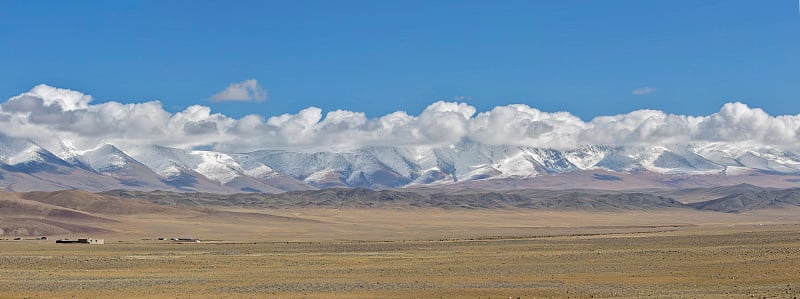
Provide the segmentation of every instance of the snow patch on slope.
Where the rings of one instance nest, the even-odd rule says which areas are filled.
[[[242,171],[239,165],[230,155],[208,151],[192,151],[189,154],[198,158],[199,163],[192,165],[187,165],[192,169],[209,179],[220,183],[225,184],[231,181],[241,175]]]

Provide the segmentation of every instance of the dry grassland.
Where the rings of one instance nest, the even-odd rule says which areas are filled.
[[[252,228],[235,236],[236,242],[228,241],[182,244],[130,238],[138,234],[134,229],[115,236],[106,236],[107,245],[67,245],[44,241],[0,241],[0,298],[59,298],[141,297],[154,298],[389,298],[538,298],[643,297],[796,298],[800,283],[800,225],[796,225],[796,212],[775,216],[714,214],[721,218],[690,222],[689,216],[648,214],[616,216],[599,214],[591,226],[577,226],[583,214],[552,214],[566,223],[575,222],[576,226],[551,227],[538,225],[537,221],[504,223],[490,213],[484,220],[466,212],[455,217],[445,213],[436,221],[415,224],[416,214],[387,211],[287,211],[272,213],[285,214],[269,222],[273,233],[307,232],[303,241],[284,241],[294,238],[266,237],[267,232]],[[219,235],[236,224],[215,226],[212,218],[201,231]],[[315,221],[305,222],[288,219],[293,213]],[[169,222],[152,222],[153,231]],[[365,237],[360,242],[352,239],[360,231]],[[321,227],[331,227],[323,234],[312,231]],[[625,217],[635,225],[619,226]],[[776,219],[785,224],[755,222]],[[390,216],[409,215],[404,219],[386,219]],[[357,227],[346,220],[363,220]],[[392,223],[399,228],[388,229]]]

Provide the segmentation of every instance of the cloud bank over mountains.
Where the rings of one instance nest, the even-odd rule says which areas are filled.
[[[91,96],[80,92],[43,85],[38,85],[29,91],[13,97],[0,104],[0,135],[28,138],[47,148],[56,149],[67,139],[78,149],[90,149],[106,143],[122,146],[157,145],[187,149],[201,147],[229,153],[246,152],[263,149],[330,150],[369,146],[444,146],[466,140],[492,145],[519,145],[544,148],[565,149],[591,145],[655,145],[709,143],[728,143],[751,147],[769,146],[793,150],[800,146],[800,115],[773,116],[760,109],[736,102],[725,104],[719,112],[706,116],[690,116],[669,114],[655,110],[639,110],[625,114],[597,117],[589,121],[584,121],[568,112],[544,112],[523,104],[498,106],[489,111],[478,112],[475,107],[462,103],[440,101],[429,105],[419,116],[400,111],[375,118],[367,118],[365,113],[341,110],[326,112],[312,106],[293,114],[284,114],[267,118],[257,115],[249,115],[238,119],[212,112],[208,106],[194,105],[176,113],[167,112],[159,101],[126,104],[115,102],[93,104]]]

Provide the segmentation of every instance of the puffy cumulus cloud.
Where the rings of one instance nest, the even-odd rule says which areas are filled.
[[[681,138],[688,137],[689,131],[683,125],[685,117],[672,117],[660,111],[650,110],[638,110],[627,114],[612,116],[603,116],[597,117],[590,122],[587,127],[581,134],[581,140],[590,140],[594,143],[603,144],[659,143],[662,141],[665,143],[672,143],[679,142],[674,138]],[[661,134],[665,131],[672,131],[672,134]],[[671,126],[675,126],[676,130],[667,130]]]
[[[267,100],[268,97],[266,89],[260,85],[256,79],[250,79],[244,81],[230,84],[227,88],[215,94],[210,98],[212,102],[235,101],[262,101]]]
[[[547,147],[570,147],[580,142],[578,136],[581,131],[585,130],[586,124],[578,118],[567,112],[550,113],[543,112],[525,105],[513,105],[496,107],[490,111],[478,114],[470,123],[470,137],[476,141],[489,144],[532,145],[547,145]]]
[[[699,123],[695,138],[706,140],[728,142],[779,144],[787,144],[798,143],[798,130],[800,130],[800,116],[783,116],[773,117],[761,109],[749,107],[741,103],[729,103],[724,105],[719,112],[708,117]]]
[[[218,128],[217,123],[211,121],[207,121],[190,121],[184,124],[183,127],[184,132],[189,135],[195,135],[212,134],[218,132]]]
[[[218,134],[208,134],[204,140],[185,134],[184,125],[192,121],[196,122],[209,121],[215,122],[217,127],[223,127],[235,121],[219,114],[210,114],[210,108],[199,106],[192,106],[181,112],[173,114],[165,111],[161,103],[157,101],[127,104],[110,102],[94,105],[90,104],[91,97],[78,92],[55,88],[44,85],[39,85],[29,92],[13,97],[0,105],[0,133],[11,136],[29,138],[51,149],[62,140],[69,140],[81,147],[91,147],[101,143],[128,144],[162,144],[171,146],[186,147],[219,139]],[[197,128],[188,129],[194,133],[198,132]],[[207,127],[207,123],[202,124]]]
[[[63,110],[68,111],[87,108],[92,100],[92,97],[77,91],[73,91],[68,89],[56,88],[42,84],[36,86],[28,92],[19,96],[19,97],[30,96],[38,98],[41,98],[46,106],[56,105],[61,106]]]
[[[457,142],[464,136],[468,134],[468,126],[471,116],[475,114],[476,110],[475,108],[464,103],[454,103],[439,101],[428,106],[421,114],[418,119],[418,126],[417,130],[430,141],[435,142],[448,143]]]
[[[765,145],[796,149],[800,143],[800,115],[773,116],[760,109],[737,103],[726,104],[716,113],[706,116],[689,116],[669,114],[654,110],[639,110],[624,114],[597,117],[587,122],[567,112],[546,112],[521,104],[495,107],[488,111],[478,113],[474,107],[464,103],[442,101],[431,104],[417,116],[401,111],[370,119],[364,113],[341,110],[326,112],[313,106],[297,112],[269,117],[250,115],[237,119],[213,112],[207,106],[195,105],[175,113],[167,112],[159,101],[125,104],[114,102],[91,104],[92,97],[79,92],[39,85],[30,91],[11,98],[0,104],[0,134],[31,139],[56,152],[66,140],[78,149],[89,149],[105,143],[111,143],[124,148],[142,145],[159,145],[186,149],[200,147],[229,152],[246,152],[265,149],[328,150],[368,146],[443,146],[467,140],[492,145],[514,145],[563,149],[592,145],[645,145],[719,142],[758,146]]]

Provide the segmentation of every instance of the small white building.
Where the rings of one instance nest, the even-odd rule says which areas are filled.
[[[83,238],[82,238],[80,239],[78,239],[78,243],[95,244],[99,245],[100,244],[104,244],[104,239]]]

